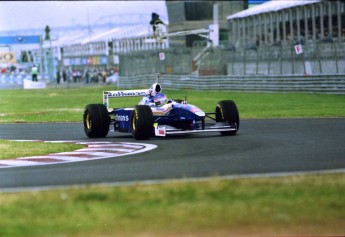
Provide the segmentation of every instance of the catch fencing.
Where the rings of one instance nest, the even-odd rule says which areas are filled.
[[[287,45],[267,45],[263,44],[259,46],[254,45],[238,46],[227,46],[223,43],[217,48],[210,49],[206,57],[201,61],[198,72],[199,76],[222,75],[287,75],[312,74],[314,75],[341,74],[345,74],[345,43],[315,41],[309,41],[301,45],[304,53],[296,54],[295,49],[295,44]],[[155,49],[148,51],[139,51],[120,54],[120,75],[128,77],[150,74],[157,72],[174,75],[186,75],[191,74],[194,70],[193,60],[206,46],[206,42],[195,42],[192,48],[171,46],[169,48]],[[164,60],[159,57],[159,53],[164,53]]]
[[[146,88],[152,84],[156,72],[163,73],[161,82],[166,88],[177,89],[216,90],[284,92],[311,92],[345,94],[345,42],[335,42],[309,41],[302,44],[303,54],[296,54],[294,44],[288,45],[250,45],[238,47],[228,45],[224,42],[220,42],[220,46],[209,50],[206,57],[202,60],[197,74],[191,74],[195,67],[192,60],[206,47],[205,42],[194,42],[193,47],[171,45],[167,47],[155,47],[150,49],[134,48],[128,51],[117,51],[107,56],[108,60],[108,68],[118,67],[120,71],[120,79],[117,84],[121,88]],[[0,88],[21,87],[25,78],[31,78],[27,75],[11,74],[0,74]],[[45,75],[45,80],[49,86],[56,82],[55,78],[49,77],[49,81]],[[118,62],[109,64],[110,59]],[[118,55],[119,60],[115,60],[115,55]],[[68,52],[73,53],[72,47]],[[163,52],[165,57],[160,57]],[[81,55],[85,55],[79,49]]]
[[[301,74],[345,74],[345,43],[318,42],[308,41],[310,42],[300,45],[302,53],[298,54],[296,53],[295,44],[291,45],[262,45],[258,47],[251,45],[235,49],[227,54],[228,68],[228,74],[233,75],[278,75]]]
[[[159,82],[162,86],[164,91],[165,89],[178,90],[184,89],[199,90],[220,90],[246,92],[299,92],[337,94],[345,94],[345,76],[340,74],[334,74],[332,75],[314,75],[310,76],[300,75],[289,75],[279,76],[275,75],[237,76],[200,76],[182,75],[178,76],[170,75],[161,75]],[[142,89],[149,88],[155,81],[157,77],[153,74],[148,75],[127,77],[119,77],[116,86],[120,89]],[[18,89],[23,88],[23,79],[30,79],[30,76],[5,78],[3,75],[0,79],[0,89]],[[54,83],[47,83],[47,87],[82,87],[87,85],[83,82],[75,83],[68,81],[58,85]],[[97,85],[99,84],[89,84],[87,86]]]
[[[268,75],[260,76],[261,75],[253,76],[208,76],[204,77],[188,76],[181,76],[161,75],[160,79],[160,83],[164,89],[172,89],[213,90],[241,91],[266,92],[311,92],[318,93],[341,94],[345,94],[345,77],[342,75],[335,74],[333,75],[312,75],[314,76],[296,75],[272,76]],[[118,81],[118,87],[123,89],[148,88],[155,80],[155,75],[144,75],[146,76],[126,77],[120,77]]]

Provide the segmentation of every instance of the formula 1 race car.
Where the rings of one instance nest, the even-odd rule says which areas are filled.
[[[110,126],[114,126],[114,131],[125,133],[132,134],[134,138],[139,140],[148,139],[152,136],[165,136],[175,134],[186,134],[208,132],[220,132],[221,135],[235,135],[238,131],[240,122],[238,110],[236,104],[231,100],[224,100],[219,102],[215,108],[215,112],[206,113],[192,104],[188,104],[186,100],[168,100],[162,92],[162,87],[158,82],[159,74],[156,81],[149,90],[103,91],[103,104],[90,104],[85,107],[83,118],[84,130],[87,136],[91,138],[97,138],[106,137],[109,131]],[[109,109],[109,98],[115,98],[132,97],[138,96],[143,97],[139,104],[132,107]]]

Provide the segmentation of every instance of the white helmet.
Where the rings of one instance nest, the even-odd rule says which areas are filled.
[[[154,96],[157,94],[155,93],[160,93],[162,90],[162,88],[160,84],[158,83],[154,83],[149,90],[149,94],[152,96]]]

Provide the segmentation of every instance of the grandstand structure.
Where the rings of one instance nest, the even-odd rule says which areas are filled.
[[[219,46],[211,48],[208,55],[198,67],[199,75],[293,75],[330,74],[345,74],[345,2],[341,0],[330,1],[324,0],[297,0],[291,1],[271,0],[247,9],[244,1],[231,2],[241,9],[224,16],[224,12],[220,12],[219,19],[226,19],[226,25],[223,20],[219,20],[220,42]],[[157,61],[154,54],[133,53],[120,61],[126,61],[121,66],[121,73],[125,76],[133,76],[139,74],[139,70],[150,73],[146,68],[167,73],[184,75],[189,74],[195,70],[194,57],[208,44],[195,35],[169,39],[169,49],[165,51],[167,60],[163,62]],[[169,33],[201,27],[211,22],[208,18],[211,13],[198,9],[205,15],[197,20],[187,14],[188,6],[184,3],[173,1],[167,2],[169,17]],[[297,45],[304,52],[296,54],[295,49]],[[126,65],[140,65],[138,71]],[[220,9],[225,10],[226,6],[220,4]],[[147,60],[140,60],[141,56]],[[207,5],[209,10],[211,5]]]
[[[326,0],[310,0],[306,1],[302,0],[286,1],[272,0],[248,9],[228,16],[227,19],[229,23],[229,41],[226,50],[231,51],[227,58],[227,73],[232,75],[269,74],[281,75],[292,74],[303,74],[307,75],[316,74],[345,74],[345,1],[341,0],[328,1]],[[300,52],[295,51],[295,47],[301,48]]]
[[[332,41],[341,42],[345,40],[345,1],[337,0],[333,1],[317,0],[303,0],[285,1],[273,0],[260,5],[234,14],[227,17],[229,24],[229,44],[238,45],[251,44],[257,46],[261,44],[294,44],[297,42],[315,41],[319,40],[324,41]]]

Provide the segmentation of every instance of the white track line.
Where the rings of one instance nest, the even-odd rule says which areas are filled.
[[[45,156],[40,156],[22,157],[14,159],[4,160],[0,160],[0,168],[7,168],[25,166],[34,166],[51,164],[83,161],[116,157],[140,153],[148,151],[156,148],[156,145],[139,143],[110,142],[78,141],[52,141],[30,140],[14,140],[16,141],[25,142],[29,141],[40,142],[63,143],[72,143],[85,145],[88,147],[77,150],[70,152],[66,152],[50,154]]]

